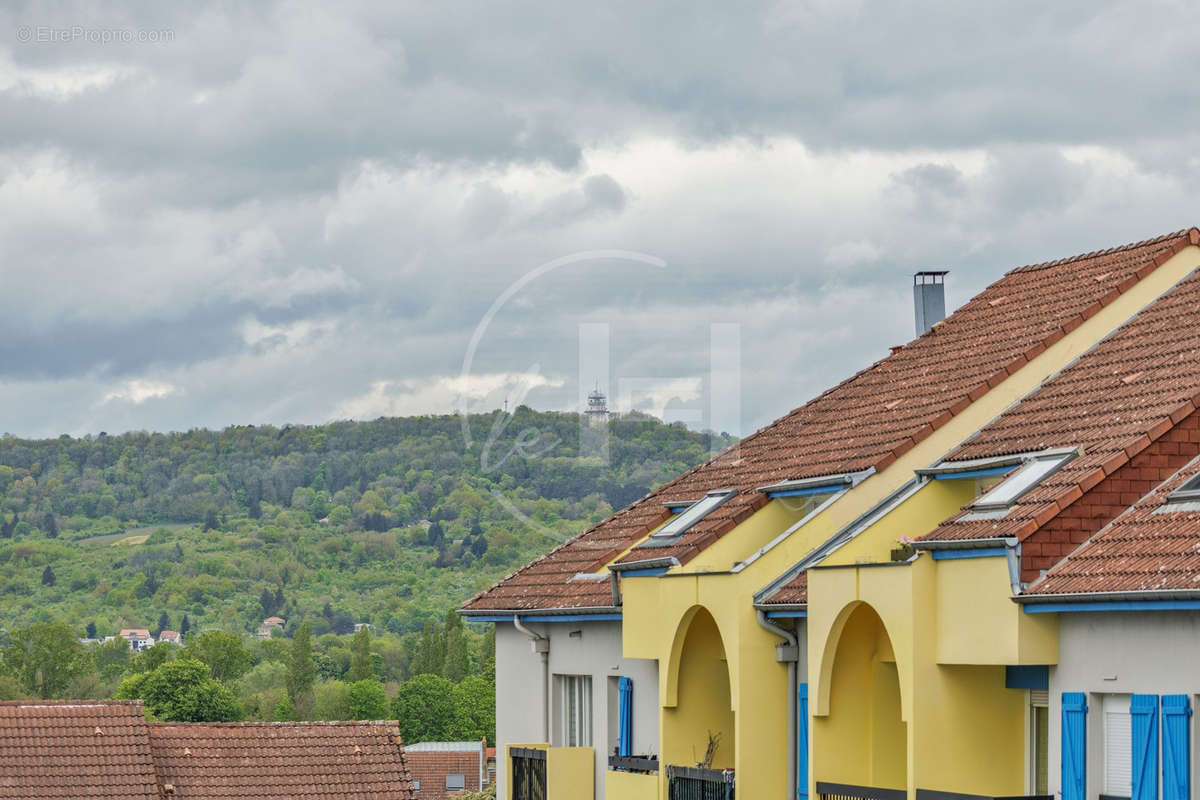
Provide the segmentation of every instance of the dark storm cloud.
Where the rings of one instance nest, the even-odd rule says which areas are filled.
[[[566,266],[522,288],[493,319],[474,367],[499,394],[476,398],[486,406],[536,363],[543,378],[529,398],[557,408],[575,403],[580,322],[610,324],[613,380],[661,378],[668,394],[706,371],[711,322],[742,325],[744,429],[760,425],[911,336],[906,277],[917,267],[950,267],[952,305],[1016,265],[1137,239],[1194,223],[1200,52],[1194,15],[1172,2],[1045,3],[720,2],[347,4],[323,8],[300,4],[29,3],[0,10],[0,411],[18,433],[285,421],[451,409],[467,342],[493,301],[531,269],[568,254],[613,247],[665,259],[664,269],[603,258]],[[170,32],[158,43],[21,42],[21,26]]]

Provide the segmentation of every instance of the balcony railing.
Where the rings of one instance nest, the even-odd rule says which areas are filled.
[[[894,789],[825,782],[817,781],[816,786],[816,791],[820,800],[907,800],[907,790]]]
[[[609,769],[615,771],[621,771],[648,774],[657,774],[659,770],[659,763],[656,756],[614,756],[609,756]]]
[[[817,781],[816,788],[819,800],[907,800],[907,791],[905,790],[832,783]],[[1053,795],[1034,795],[1000,796],[969,794],[923,789],[916,789],[916,800],[1054,800]]]
[[[513,800],[547,800],[547,751],[537,749],[513,747],[510,751],[512,766],[512,775],[513,785],[512,796]]]
[[[722,771],[690,767],[669,765],[667,769],[668,783],[668,800],[735,800],[735,784],[734,773],[731,769]]]

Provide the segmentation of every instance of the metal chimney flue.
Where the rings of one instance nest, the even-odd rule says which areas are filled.
[[[946,317],[945,304],[944,280],[949,271],[921,271],[914,274],[913,289],[916,336],[920,336]]]

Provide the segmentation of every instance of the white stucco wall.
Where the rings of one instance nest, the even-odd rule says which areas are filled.
[[[616,709],[615,688],[608,679],[623,676],[633,680],[633,752],[638,755],[657,754],[658,732],[657,661],[622,658],[621,629],[619,622],[551,623],[541,624],[527,622],[528,628],[550,639],[550,663],[552,706],[552,745],[556,729],[557,701],[553,677],[557,675],[587,675],[592,677],[592,741],[595,752],[596,798],[603,798],[608,756],[617,737],[613,712],[614,728],[610,730],[610,709]],[[510,743],[542,742],[543,699],[540,657],[532,651],[529,639],[510,623],[498,623],[496,634],[496,669],[497,757],[502,760],[505,746]],[[498,797],[504,798],[504,764],[498,764]]]
[[[1061,797],[1061,697],[1063,692],[1082,691],[1088,694],[1087,735],[1087,797],[1096,799],[1102,788],[1103,757],[1101,704],[1103,694],[1191,694],[1194,712],[1200,690],[1200,611],[1158,611],[1154,612],[1076,612],[1060,614],[1059,665],[1050,668],[1049,789]],[[1195,717],[1193,717],[1192,791],[1196,793],[1198,780]]]

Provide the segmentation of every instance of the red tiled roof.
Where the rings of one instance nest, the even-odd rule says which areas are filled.
[[[411,781],[395,722],[300,722],[296,723],[150,723],[150,739],[161,785],[172,784],[176,800],[200,798],[207,800],[285,800],[412,800]]]
[[[936,541],[1007,537],[1026,538],[1173,428],[1200,407],[1200,273],[1193,274],[1080,357],[1076,361],[966,441],[951,457],[952,461],[1062,447],[1083,447],[1083,453],[1022,497],[1005,517],[993,520],[963,520],[961,511],[922,539]]]
[[[155,800],[159,798],[149,735],[140,702],[9,701],[0,703],[0,797],[18,799],[70,798],[74,800]]]
[[[608,581],[571,581],[575,573],[598,571],[666,518],[663,502],[696,500],[707,491],[735,487],[739,493],[669,547],[636,546],[622,562],[670,556],[684,564],[763,505],[767,499],[754,489],[774,482],[885,467],[1031,359],[1085,321],[1188,244],[1200,243],[1200,231],[1189,230],[1128,246],[1013,270],[921,337],[749,437],[704,465],[694,468],[473,598],[463,607],[470,611],[602,607],[612,604]]]
[[[1200,511],[1170,510],[1172,506],[1164,505],[1167,495],[1200,472],[1200,459],[1195,459],[1099,532],[1066,558],[1050,569],[1044,578],[1027,590],[1029,595],[1053,595],[1110,592],[1187,591],[1200,593]]]

